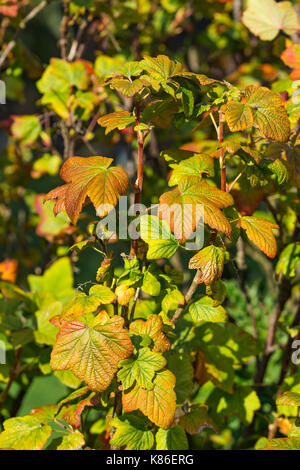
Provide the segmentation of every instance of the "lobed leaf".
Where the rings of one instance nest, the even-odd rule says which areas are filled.
[[[175,376],[168,370],[164,370],[157,373],[154,380],[152,390],[145,389],[136,384],[133,388],[122,392],[122,402],[124,410],[128,412],[136,410],[139,410],[152,421],[156,425],[165,429],[170,427],[173,421],[176,407],[176,396],[174,391],[175,381]]]
[[[225,257],[225,253],[224,249],[212,245],[204,248],[191,258],[189,262],[189,269],[196,269],[200,270],[200,274],[199,283],[204,283],[207,285],[221,278],[223,272]]]
[[[78,318],[78,320],[65,323],[60,329],[51,356],[51,367],[56,370],[71,370],[75,376],[86,383],[92,390],[99,391],[105,390],[109,385],[114,375],[117,370],[119,361],[128,357],[133,352],[133,347],[128,334],[128,331],[123,328],[124,319],[117,316],[110,318],[106,312],[103,312],[95,318],[90,314]]]
[[[109,167],[113,159],[99,156],[86,158],[82,157],[71,157],[63,164],[60,174],[62,178],[67,184],[54,189],[45,196],[45,200],[54,199],[56,202],[54,208],[55,215],[65,209],[73,223],[76,223],[83,206],[87,199],[92,202],[99,217],[103,217],[108,214],[117,203],[120,195],[124,195],[127,191],[128,185],[128,177],[125,171],[119,167]]]
[[[238,225],[247,231],[246,232],[248,237],[259,249],[265,253],[268,257],[273,258],[276,256],[277,248],[276,241],[272,229],[279,229],[278,225],[268,220],[261,218],[253,216],[245,216],[240,218]]]

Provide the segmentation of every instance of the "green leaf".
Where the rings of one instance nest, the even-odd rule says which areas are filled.
[[[161,285],[154,273],[150,272],[155,270],[151,269],[151,264],[148,269],[144,274],[143,281],[143,283],[141,287],[144,292],[152,296],[158,296],[160,293],[161,289]]]
[[[236,387],[233,394],[227,393],[221,390],[215,389],[209,397],[207,404],[211,411],[211,415],[215,422],[221,421],[225,418],[234,414],[238,416],[244,424],[249,425],[253,419],[255,411],[260,409],[261,404],[256,392],[249,387]]]
[[[242,19],[243,23],[247,26],[254,35],[258,36],[263,40],[271,41],[276,37],[280,30],[284,31],[286,34],[291,35],[297,32],[299,25],[297,17],[297,13],[292,3],[285,1],[278,3],[274,0],[265,0],[262,2],[259,0],[247,0],[247,8],[244,13]]]
[[[148,348],[141,348],[136,359],[132,358],[124,360],[119,363],[120,370],[118,373],[118,379],[122,381],[123,390],[130,388],[135,382],[140,386],[149,390],[152,390],[154,386],[153,381],[156,372],[162,369],[166,364],[166,359],[160,354],[152,351]]]
[[[176,376],[175,394],[176,393],[177,404],[184,404],[184,403],[190,395],[193,389],[193,379],[194,371],[191,362],[190,358],[187,354],[183,353],[175,353],[171,352],[167,354],[168,367],[172,373]]]
[[[95,71],[97,75],[99,78],[103,78],[106,76],[120,71],[120,70],[124,64],[124,58],[120,56],[113,57],[102,54],[99,54],[96,59],[95,62]]]
[[[70,259],[66,257],[63,257],[53,263],[41,276],[31,275],[28,276],[28,282],[31,290],[35,292],[50,292],[56,299],[64,302],[68,300],[72,297],[74,293],[73,284],[73,276]]]
[[[141,237],[149,246],[147,254],[147,259],[152,259],[169,258],[173,256],[177,250],[179,246],[178,240],[174,236],[171,232],[170,228],[166,221],[161,220],[156,216],[143,215],[141,218],[140,229]]]
[[[169,186],[174,186],[180,181],[185,180],[189,180],[190,182],[197,183],[202,180],[202,175],[214,176],[214,161],[212,157],[208,155],[204,154],[200,154],[184,160],[177,165],[172,165],[174,169],[168,182]]]
[[[167,129],[170,125],[172,121],[174,115],[178,110],[178,105],[171,99],[166,100],[157,100],[152,102],[145,107],[142,114],[143,120],[147,121],[163,129]]]
[[[173,311],[177,309],[179,305],[184,305],[185,301],[185,299],[182,293],[176,288],[177,289],[170,290],[169,288],[167,293],[163,299],[161,304],[163,312],[167,314],[171,311]]]
[[[177,425],[169,429],[159,429],[156,434],[156,450],[186,450],[189,448],[186,434],[184,430],[181,426]]]
[[[55,91],[62,93],[69,91],[70,86],[74,86],[82,90],[86,89],[88,84],[89,79],[83,62],[81,61],[70,63],[61,59],[55,58],[51,58],[50,63],[43,74],[41,79],[37,82],[37,86],[40,92],[43,93]]]
[[[126,414],[119,418],[113,418],[111,421],[111,425],[117,429],[110,440],[110,444],[116,446],[121,447],[125,447],[126,450],[149,450],[153,448],[154,442],[154,437],[152,431],[146,429],[145,420],[136,416]]]
[[[82,448],[85,444],[85,440],[83,435],[80,431],[76,430],[76,431],[70,433],[66,435],[59,439],[59,441],[60,441],[56,447],[56,450],[77,450]]]
[[[216,307],[214,301],[211,297],[205,296],[199,300],[193,303],[189,308],[189,313],[192,320],[196,324],[203,320],[210,322],[226,322],[227,318],[226,310],[220,305]]]
[[[37,116],[31,115],[26,116],[16,116],[13,121],[11,129],[12,134],[16,139],[20,140],[20,143],[24,145],[31,145],[36,141],[40,134],[42,129],[39,118]]]
[[[146,71],[153,77],[161,82],[165,82],[171,77],[183,71],[183,67],[182,64],[174,62],[164,55],[158,55],[157,57],[153,57],[145,56],[144,60],[140,62],[141,67]]]
[[[192,405],[190,411],[179,419],[179,423],[185,430],[187,432],[192,435],[195,434],[200,434],[203,428],[209,427],[217,431],[217,427],[212,420],[208,415],[208,407],[205,405]]]
[[[52,432],[51,426],[42,424],[39,419],[33,416],[26,416],[24,417],[10,418],[4,422],[4,430],[0,435],[0,448],[3,449],[26,450],[41,450],[46,443]]]
[[[35,340],[37,343],[51,345],[55,344],[57,334],[58,330],[50,321],[53,317],[61,314],[62,310],[62,302],[57,300],[47,293],[43,293],[41,296],[41,301],[38,309],[35,313],[37,320],[37,329],[34,333]]]
[[[292,244],[287,245],[281,253],[278,261],[276,265],[275,271],[277,275],[282,274],[287,278],[290,279],[294,278],[296,275],[295,267],[296,268],[300,262],[300,244],[294,243],[290,243]]]

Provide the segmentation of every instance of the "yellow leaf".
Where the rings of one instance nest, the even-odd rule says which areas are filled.
[[[279,229],[278,225],[268,220],[261,218],[253,216],[246,216],[240,218],[238,225],[247,231],[246,232],[248,237],[259,249],[265,253],[268,257],[273,258],[276,256],[277,248],[276,241],[272,229]]]
[[[75,376],[86,383],[92,390],[99,391],[105,390],[109,385],[118,367],[120,361],[129,357],[133,350],[133,346],[130,340],[129,335],[127,330],[123,328],[124,319],[118,316],[110,318],[106,312],[103,312],[95,318],[91,313],[81,317],[77,320],[65,323],[60,329],[51,356],[51,368],[58,370],[71,370]]]
[[[170,427],[173,421],[176,407],[176,395],[174,391],[174,388],[176,380],[174,374],[167,369],[157,373],[153,383],[153,389],[151,390],[144,389],[136,384],[133,389],[130,389],[122,393],[122,402],[124,410],[128,412],[136,410],[139,410],[153,422],[158,426],[164,429]]]

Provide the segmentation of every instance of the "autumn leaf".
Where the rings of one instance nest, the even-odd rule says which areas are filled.
[[[72,393],[66,398],[61,401],[57,406],[56,418],[61,420],[65,420],[68,424],[74,428],[80,428],[81,424],[81,416],[85,408],[95,406],[100,403],[100,394],[96,392],[91,392],[88,387],[82,387]]]
[[[179,241],[186,241],[195,230],[203,215],[204,217],[204,222],[216,229],[224,232],[230,236],[231,229],[230,225],[226,218],[219,209],[229,206],[233,204],[233,200],[231,195],[203,181],[199,183],[194,184],[185,180],[179,182],[178,187],[162,195],[159,200],[158,213],[159,217],[167,221],[176,237]],[[200,209],[203,204],[204,212]]]
[[[129,329],[130,335],[139,337],[143,338],[146,337],[150,338],[153,342],[153,352],[162,352],[167,351],[170,347],[170,343],[163,331],[163,323],[161,317],[158,315],[150,315],[146,321],[142,320],[136,320],[131,323]]]
[[[189,264],[189,269],[200,269],[200,274],[199,283],[203,282],[207,285],[221,278],[223,271],[225,257],[225,253],[224,249],[211,245],[209,246],[204,248],[191,258]]]
[[[140,63],[141,67],[146,71],[154,78],[159,81],[164,82],[174,75],[176,75],[183,71],[183,67],[180,63],[172,61],[167,56],[163,55],[159,55],[156,57],[145,56],[144,59]]]
[[[122,402],[124,410],[128,412],[136,410],[139,410],[155,424],[165,429],[171,426],[173,421],[176,407],[176,395],[174,391],[175,381],[175,376],[168,370],[164,370],[157,373],[153,383],[153,390],[148,390],[143,388],[136,384],[133,388],[127,390],[122,392]]]
[[[46,443],[52,432],[51,427],[40,422],[38,418],[34,416],[27,416],[23,417],[10,418],[4,422],[4,430],[0,435],[0,449],[29,450],[41,450]]]
[[[282,406],[296,406],[300,407],[300,393],[292,392],[285,392],[277,398],[276,403],[277,405]]]
[[[18,269],[18,263],[16,260],[12,259],[5,259],[4,261],[0,263],[0,279],[14,283],[16,282],[17,275]]]
[[[253,126],[253,114],[251,109],[247,104],[231,101],[222,107],[222,110],[225,114],[225,119],[228,125],[229,129],[233,132],[249,129]]]
[[[263,2],[259,0],[248,0],[247,4],[247,8],[244,13],[242,19],[243,23],[247,26],[254,35],[258,36],[263,40],[271,41],[276,37],[280,30],[284,31],[286,34],[291,35],[299,30],[299,25],[297,17],[297,13],[291,2],[285,1],[277,3],[275,0],[264,0]]]
[[[268,220],[261,218],[253,216],[244,216],[246,217],[241,217],[238,223],[239,226],[246,230],[246,233],[248,237],[259,249],[265,253],[268,257],[273,258],[276,256],[277,248],[276,241],[272,229],[279,229],[278,225]]]
[[[106,128],[105,133],[106,134],[107,134],[113,130],[118,129],[118,130],[122,130],[126,128],[135,124],[135,118],[127,111],[116,111],[116,112],[105,115],[98,119],[98,124],[101,126]]]
[[[120,195],[124,195],[128,187],[128,177],[125,171],[119,167],[109,167],[114,159],[98,156],[93,157],[70,157],[63,165],[60,172],[61,177],[67,184],[58,187],[51,191],[45,196],[45,200],[55,200],[54,213],[56,214],[65,209],[73,223],[77,222],[79,215],[84,204],[88,201],[92,202],[99,217],[104,217],[117,203]]]
[[[279,94],[275,93],[264,87],[259,87],[252,85],[245,88],[245,97],[247,104],[251,109],[253,114],[253,122],[256,127],[258,127],[263,136],[283,143],[289,139],[290,131],[290,122],[283,103]]]
[[[105,390],[109,385],[118,367],[119,361],[128,357],[132,353],[133,347],[128,334],[128,330],[123,329],[124,318],[116,316],[110,318],[106,312],[103,312],[96,317],[90,314],[80,317],[76,320],[65,323],[60,329],[51,356],[51,367],[55,370],[71,370],[75,376],[86,383],[92,390],[99,391]]]

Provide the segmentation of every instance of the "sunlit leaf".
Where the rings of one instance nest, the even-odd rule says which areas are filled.
[[[25,450],[41,450],[46,443],[52,432],[51,426],[42,424],[39,419],[33,416],[26,416],[24,417],[10,418],[4,422],[4,430],[0,435],[0,448],[4,449]]]
[[[207,285],[221,278],[223,271],[224,264],[225,258],[225,249],[217,247],[213,245],[204,248],[191,258],[189,262],[189,269],[196,269],[200,270],[200,274],[199,283],[203,282]]]
[[[64,324],[57,335],[57,341],[53,349],[51,356],[51,367],[55,370],[61,370],[68,369],[72,371],[76,377],[85,382],[92,390],[101,391],[105,390],[109,385],[118,367],[119,361],[129,356],[133,349],[127,330],[123,329],[124,320],[120,317],[116,316],[110,318],[104,311],[99,318],[88,314],[75,321],[71,321]]]
[[[247,8],[244,13],[242,19],[243,23],[249,28],[252,33],[264,40],[272,41],[281,30],[290,35],[296,32],[299,27],[296,10],[295,9],[291,2],[285,1],[277,3],[275,0],[265,0],[262,2],[259,0],[247,0]]]
[[[139,410],[155,424],[165,429],[169,427],[173,422],[176,405],[176,396],[174,391],[175,381],[175,377],[169,370],[164,370],[157,373],[154,380],[152,390],[148,390],[141,387],[136,384],[133,388],[122,392],[122,402],[124,410],[128,412],[136,410]]]
[[[189,313],[193,322],[197,324],[198,323],[203,320],[210,322],[225,322],[227,318],[226,312],[224,308],[220,305],[216,306],[214,301],[211,297],[205,296],[190,305],[189,309]]]
[[[105,133],[106,134],[107,134],[113,130],[117,129],[120,130],[124,129],[135,124],[135,118],[127,111],[119,111],[105,115],[98,119],[98,124],[101,126],[106,128]]]
[[[156,435],[156,450],[187,450],[189,447],[187,438],[186,434],[184,430],[181,426],[177,425],[173,427],[168,429],[159,429]]]
[[[149,317],[146,321],[142,320],[136,320],[130,324],[129,331],[131,336],[135,337],[139,337],[142,339],[147,336],[153,343],[153,348],[152,348],[154,352],[162,352],[167,351],[170,347],[170,343],[163,331],[163,323],[161,317],[153,314],[149,316]]]
[[[290,122],[286,111],[280,96],[279,94],[275,93],[264,87],[259,87],[251,85],[245,89],[245,97],[247,104],[251,109],[253,113],[253,121],[255,126],[258,127],[263,136],[280,142],[284,142],[288,140],[290,133]]]
[[[187,180],[192,183],[197,183],[201,181],[203,175],[214,176],[214,162],[213,158],[208,155],[204,154],[200,154],[198,155],[184,160],[177,165],[173,167],[173,171],[169,180],[169,186],[173,186],[177,184],[181,181]]]
[[[253,216],[245,216],[240,219],[239,224],[245,230],[248,237],[259,249],[265,253],[268,257],[273,258],[276,256],[277,248],[276,241],[272,229],[278,229],[278,225],[268,220],[261,218]]]
[[[120,370],[118,373],[118,377],[122,384],[123,390],[130,388],[136,382],[141,387],[149,390],[153,390],[153,380],[155,373],[163,368],[166,364],[166,359],[160,354],[152,351],[148,348],[143,348],[139,350],[137,358],[131,358],[123,360],[119,364]]]
[[[92,202],[98,215],[102,217],[106,216],[118,202],[119,196],[126,193],[128,186],[128,177],[125,171],[119,167],[109,167],[114,159],[97,156],[95,157],[72,157],[67,160],[62,167],[60,173],[61,177],[67,184],[54,189],[45,196],[45,200],[53,199],[57,201],[54,207],[54,213],[56,214],[62,210],[66,211],[73,223],[76,223],[83,206],[87,198]]]
[[[140,221],[140,228],[141,238],[148,244],[149,248],[147,254],[147,259],[153,259],[168,258],[172,257],[177,250],[179,246],[178,240],[174,236],[171,232],[170,228],[167,222],[163,220],[161,220],[156,216],[142,215]]]
[[[154,437],[152,431],[146,429],[144,420],[136,416],[126,414],[122,416],[111,420],[111,424],[116,430],[110,440],[110,444],[116,446],[121,447],[125,447],[126,450],[148,450],[152,449],[154,442]]]

